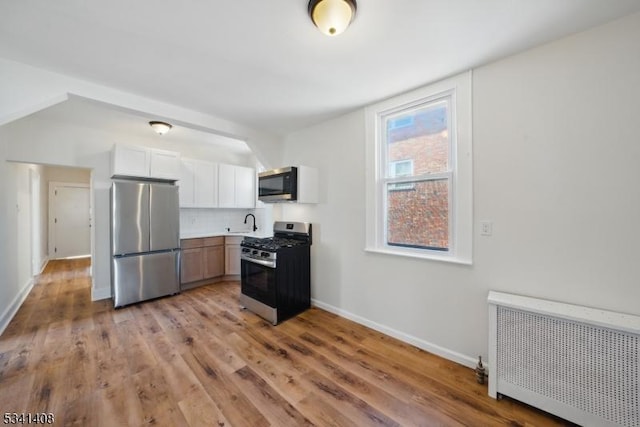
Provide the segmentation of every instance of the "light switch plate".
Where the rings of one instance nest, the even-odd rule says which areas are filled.
[[[480,233],[483,236],[491,236],[492,234],[492,225],[493,225],[491,221],[482,221],[480,224],[481,228]]]

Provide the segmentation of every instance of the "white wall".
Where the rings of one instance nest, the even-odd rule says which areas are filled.
[[[0,182],[6,185],[0,186],[0,197],[2,204],[0,211],[0,224],[6,224],[10,226],[0,228],[0,270],[3,274],[0,283],[0,334],[4,329],[32,287],[32,254],[33,245],[31,228],[32,214],[31,181],[30,170],[40,172],[40,167],[33,165],[0,162]],[[6,137],[0,128],[0,155],[6,151]],[[37,258],[37,253],[33,253]]]
[[[15,189],[16,193],[15,206],[15,222],[16,226],[14,230],[17,242],[15,250],[17,256],[16,263],[18,270],[17,280],[21,287],[27,286],[31,278],[31,252],[32,246],[31,223],[31,192],[29,174],[30,165],[22,164],[11,164],[12,175],[15,180]]]
[[[319,167],[323,201],[316,206],[283,205],[282,218],[314,222],[314,242],[312,252],[312,296],[320,305],[369,324],[462,363],[472,365],[479,355],[487,356],[487,293],[493,289],[640,315],[640,246],[640,190],[640,142],[640,13],[476,69],[473,74],[474,196],[474,264],[468,266],[365,253],[364,197],[365,153],[364,114],[362,110],[287,136],[282,164],[302,164]],[[480,220],[493,220],[493,237],[479,236]]]
[[[89,169],[81,168],[59,167],[53,166],[44,166],[44,179],[47,186],[48,186],[49,182],[54,182],[75,183],[90,184],[91,176],[91,172]],[[47,126],[49,124],[43,124],[43,126]]]
[[[43,176],[45,173],[44,168],[40,165],[30,165],[30,185],[31,207],[31,224],[30,229],[31,237],[32,275],[39,274],[46,264],[48,256],[47,246],[47,226],[46,222],[47,216],[47,200],[46,181]]]

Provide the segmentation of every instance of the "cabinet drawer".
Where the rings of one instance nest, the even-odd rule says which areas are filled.
[[[194,239],[185,239],[181,240],[181,248],[184,249],[197,248],[205,246],[205,243],[204,245],[206,239],[202,238],[196,238]]]
[[[242,241],[245,238],[241,236],[226,236],[225,239],[225,244],[228,245],[239,245]]]
[[[208,247],[209,246],[219,246],[224,244],[224,236],[220,236],[216,237],[208,237],[201,240],[204,240],[204,246]]]

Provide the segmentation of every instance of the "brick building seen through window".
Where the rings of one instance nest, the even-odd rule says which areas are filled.
[[[407,177],[407,181],[387,184],[387,241],[388,245],[423,248],[435,250],[449,250],[449,190],[450,180],[446,178],[410,180],[409,177],[424,177],[433,174],[449,172],[450,145],[448,125],[448,101],[438,101],[417,110],[387,119],[387,160],[389,177]]]

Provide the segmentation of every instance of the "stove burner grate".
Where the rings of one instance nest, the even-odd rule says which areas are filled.
[[[302,245],[309,245],[308,241],[297,239],[281,237],[257,238],[245,237],[240,246],[271,251],[276,251],[281,248],[289,248]]]

